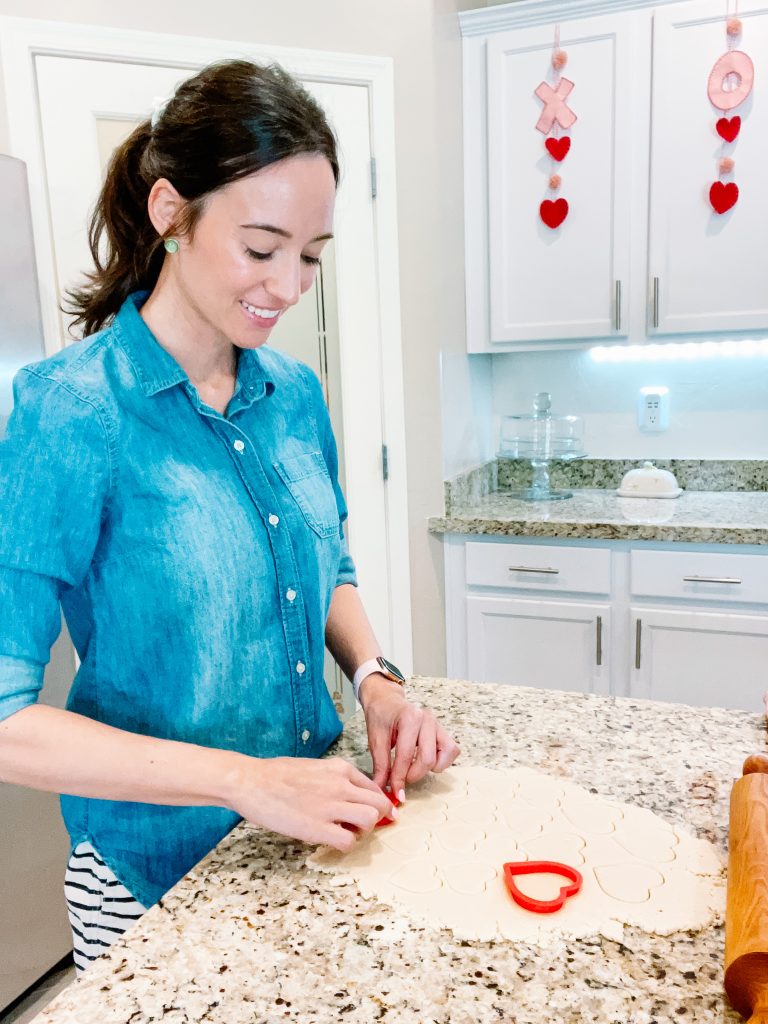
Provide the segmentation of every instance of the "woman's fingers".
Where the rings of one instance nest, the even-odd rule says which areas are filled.
[[[406,776],[406,783],[414,783],[426,776],[434,767],[437,757],[437,724],[432,713],[425,712],[422,719],[415,754]]]
[[[453,763],[461,752],[459,747],[455,740],[438,724],[436,736],[437,756],[435,764],[432,770],[437,773],[444,771]]]
[[[368,738],[373,764],[373,775],[372,784],[383,790],[390,778],[391,766],[391,732],[385,723],[374,723],[369,730]]]

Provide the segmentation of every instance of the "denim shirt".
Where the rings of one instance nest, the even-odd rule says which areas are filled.
[[[324,631],[334,587],[357,581],[341,527],[348,511],[337,481],[337,453],[319,381],[306,366],[269,348],[239,351],[236,390],[224,416],[204,403],[178,363],[159,345],[138,312],[147,292],[131,295],[108,327],[46,360],[21,369],[14,382],[15,403],[0,458],[0,721],[36,701],[63,612],[81,662],[68,697],[68,710],[131,732],[261,756],[321,756],[342,727],[323,679]],[[62,796],[62,811],[73,845],[88,839],[124,885],[146,906],[153,904],[239,821],[237,814],[218,807],[177,807]]]

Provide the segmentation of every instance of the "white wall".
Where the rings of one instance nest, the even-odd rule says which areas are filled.
[[[425,520],[443,509],[440,383],[440,354],[464,352],[463,252],[461,110],[461,44],[457,12],[480,4],[465,0],[388,0],[385,4],[366,0],[219,0],[214,4],[200,0],[69,0],[0,0],[0,14],[215,38],[238,39],[323,50],[392,57],[395,64],[396,148],[409,510],[415,672],[443,675],[445,668],[442,549],[440,541],[428,535]],[[6,112],[0,86],[0,152],[8,150]]]
[[[714,357],[691,360],[596,364],[587,351],[553,352],[492,355],[493,365],[492,406],[495,417],[529,411],[534,392],[551,391],[554,412],[583,415],[585,419],[586,449],[591,458],[649,458],[768,459],[768,355],[747,357]],[[657,435],[641,433],[637,425],[638,392],[642,386],[664,385],[670,389],[670,429]]]

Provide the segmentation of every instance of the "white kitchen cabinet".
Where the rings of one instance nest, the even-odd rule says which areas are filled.
[[[768,550],[741,546],[617,541],[569,541],[448,535],[444,537],[446,584],[446,631],[449,676],[472,680],[599,693],[762,711],[762,692],[768,689]]]
[[[643,342],[649,337],[768,329],[768,263],[761,233],[768,222],[768,193],[762,184],[764,140],[768,134],[768,94],[761,76],[761,57],[768,48],[768,5],[765,0],[742,0],[738,11],[744,27],[739,46],[753,58],[757,72],[751,96],[733,112],[742,116],[742,129],[734,144],[723,144],[714,127],[719,115],[707,97],[707,83],[716,59],[726,51],[724,0],[616,1],[608,15],[605,0],[525,0],[493,9],[470,11],[460,15],[464,42],[464,130],[467,351],[503,352],[588,345],[600,338]],[[569,62],[561,73],[575,83],[568,102],[579,118],[569,131],[573,147],[557,170],[571,210],[561,227],[552,232],[537,217],[550,168],[535,124],[542,105],[533,92],[545,75],[557,23]],[[737,204],[723,215],[712,212],[708,189],[719,177],[719,156],[733,156],[735,168],[722,182],[736,181],[741,192]]]
[[[466,604],[467,626],[467,677],[473,680],[533,686],[546,689],[564,689],[608,694],[609,665],[606,639],[609,635],[609,604],[500,597],[468,596]]]
[[[655,607],[633,606],[631,610],[633,627],[634,664],[631,685],[631,695],[649,699],[673,701],[702,706],[724,706],[758,712],[761,708],[761,697],[768,687],[768,615],[753,615],[705,610],[681,610]]]
[[[632,16],[576,20],[560,25],[560,45],[569,59],[561,75],[575,86],[565,101],[578,118],[572,128],[559,134],[570,139],[570,150],[561,162],[556,162],[545,149],[545,135],[535,127],[546,105],[533,92],[543,80],[552,88],[553,25],[496,33],[487,43],[489,272],[491,338],[496,342],[626,335],[629,286],[629,229],[632,170]],[[570,209],[564,222],[554,230],[544,224],[538,211],[542,201],[566,200]],[[563,181],[558,190],[548,188],[549,177],[556,172]]]
[[[765,156],[768,133],[768,92],[764,79],[764,57],[768,50],[768,3],[743,1],[737,9],[744,29],[735,47],[749,54],[755,64],[755,83],[750,95],[724,116],[740,115],[742,123],[737,138],[728,144],[719,137],[714,126],[722,115],[709,102],[706,86],[716,60],[727,50],[723,0],[697,0],[661,8],[654,12],[649,268],[651,287],[649,330],[660,333],[768,329],[768,261],[765,255],[765,231],[768,220],[768,191],[765,187]],[[714,213],[708,198],[710,186],[717,181],[736,182],[740,194],[735,206],[724,214]],[[721,155],[735,160],[733,172],[720,178],[717,165]]]

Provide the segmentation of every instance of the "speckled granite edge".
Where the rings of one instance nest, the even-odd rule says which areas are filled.
[[[681,487],[688,491],[768,491],[768,461],[748,460],[666,460],[652,459],[657,468],[673,471]],[[643,465],[641,459],[627,460],[586,459],[565,463],[551,463],[550,478],[552,487],[617,488],[625,472]],[[499,458],[497,462],[497,489],[525,487],[531,485],[532,471],[529,461]]]
[[[445,514],[450,515],[454,509],[474,502],[498,489],[498,460],[493,460],[457,476],[450,480],[446,480],[444,484],[444,492]]]
[[[623,523],[565,523],[557,521],[534,521],[526,519],[489,519],[456,514],[452,516],[428,518],[428,532],[437,535],[449,533],[456,534],[606,540],[665,541],[674,542],[716,544],[768,545],[768,527],[709,527],[701,525],[684,525],[678,526]]]

